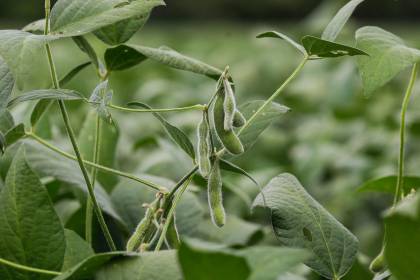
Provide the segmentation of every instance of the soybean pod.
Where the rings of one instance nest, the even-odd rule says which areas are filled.
[[[224,98],[224,104],[223,102],[224,110],[224,128],[226,131],[230,131],[234,128],[233,127],[234,118],[236,110],[236,102],[233,90],[229,81],[226,77],[223,78]]]
[[[208,199],[210,212],[212,220],[215,225],[219,227],[223,227],[226,221],[226,217],[225,210],[223,204],[222,184],[222,180],[219,163],[219,159],[216,159],[211,170],[208,181]]]
[[[233,122],[233,126],[237,128],[243,127],[245,125],[246,121],[246,120],[242,113],[238,110],[236,110],[234,115]]]
[[[225,116],[224,109],[224,104],[222,93],[220,90],[216,96],[214,104],[212,108],[213,114],[213,123],[217,136],[219,140],[223,145],[227,151],[233,154],[240,154],[244,152],[244,148],[240,140],[233,130],[226,131],[224,128],[224,120]]]
[[[207,115],[207,111],[204,111],[202,120],[199,125],[197,129],[198,143],[197,159],[200,173],[204,178],[207,178],[210,172],[211,168],[210,155],[211,157],[212,147],[210,137],[210,131],[208,119]]]

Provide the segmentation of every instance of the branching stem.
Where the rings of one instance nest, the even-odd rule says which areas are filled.
[[[60,272],[47,270],[36,268],[30,267],[23,265],[15,263],[11,261],[6,260],[2,258],[0,258],[0,263],[7,266],[12,267],[19,270],[36,273],[56,276],[61,275],[61,273]]]

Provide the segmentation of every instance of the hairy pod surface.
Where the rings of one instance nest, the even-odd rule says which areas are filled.
[[[231,131],[233,128],[234,118],[236,110],[236,102],[233,90],[230,83],[228,79],[223,79],[224,97],[224,104],[223,102],[224,110],[224,129],[227,131]]]
[[[207,117],[207,113],[204,111],[202,120],[199,125],[197,129],[198,143],[197,159],[199,167],[200,174],[205,178],[207,178],[209,174],[211,169],[211,165],[210,158],[212,150],[210,136],[210,130]]]
[[[233,125],[235,128],[239,128],[244,126],[246,122],[246,120],[243,114],[238,110],[236,110],[234,116],[233,121]]]
[[[208,181],[208,199],[210,212],[213,223],[218,227],[223,227],[226,221],[226,217],[225,210],[223,204],[222,183],[222,179],[220,169],[219,161],[220,160],[216,159],[211,170]]]
[[[218,137],[219,141],[223,144],[227,151],[233,154],[241,154],[244,152],[244,148],[240,140],[233,130],[226,131],[224,128],[224,119],[225,117],[223,99],[220,93],[216,97],[215,102],[213,108],[213,118],[214,128]]]

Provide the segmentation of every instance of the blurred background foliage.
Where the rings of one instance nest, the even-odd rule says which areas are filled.
[[[382,240],[382,224],[380,214],[389,204],[391,197],[383,194],[358,193],[357,188],[368,179],[396,174],[398,150],[398,133],[400,106],[409,73],[405,72],[368,100],[363,96],[354,58],[323,61],[311,61],[302,74],[277,101],[290,107],[292,111],[275,122],[274,126],[265,132],[253,148],[234,162],[250,172],[263,185],[272,177],[283,172],[294,173],[311,194],[361,239],[361,254],[372,257],[379,251]],[[276,29],[297,38],[304,34],[318,34],[344,1],[290,0],[233,1],[219,0],[204,1],[182,0],[169,0],[166,7],[157,9],[149,22],[131,42],[156,47],[165,45],[222,69],[229,64],[236,83],[239,104],[249,100],[267,98],[291,72],[299,61],[299,53],[280,41],[255,39],[255,35],[266,29]],[[116,153],[116,164],[120,169],[177,180],[187,171],[191,163],[167,138],[158,122],[150,115],[112,112],[120,132]],[[172,70],[147,60],[135,68],[113,74],[109,82],[114,90],[114,104],[124,104],[129,101],[138,100],[156,107],[175,107],[207,102],[215,88],[215,82],[197,75]],[[364,24],[376,24],[398,34],[415,47],[420,47],[418,25],[414,20],[420,9],[416,0],[394,1],[367,1],[357,10],[355,19],[348,26],[339,40],[353,44],[355,30]],[[420,85],[418,82],[408,114],[409,136],[407,140],[407,174],[416,175],[420,164]],[[1,27],[22,27],[24,22],[42,17],[42,1],[0,1]],[[60,76],[88,58],[69,40],[52,44]],[[61,119],[56,111],[44,120],[39,133],[70,150],[62,128]],[[254,222],[258,219],[251,215],[246,200],[226,189],[226,207],[229,214]],[[166,113],[168,119],[188,133],[194,141],[195,129],[201,113]],[[251,201],[260,190],[246,179],[226,173],[225,184],[245,195]],[[98,81],[92,68],[88,68],[68,86],[89,96]],[[41,88],[49,85],[49,74],[42,60],[34,64],[35,70],[25,88]],[[79,131],[89,108],[71,101],[71,115],[74,128]],[[94,38],[88,37],[98,51],[103,52],[106,46]],[[20,107],[14,112],[15,118],[23,118],[29,107]],[[197,177],[195,183],[199,188],[205,185]],[[266,240],[274,239],[267,229]]]

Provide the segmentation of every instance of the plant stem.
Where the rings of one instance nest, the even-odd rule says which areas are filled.
[[[65,104],[63,100],[59,100],[58,102],[65,126],[68,135],[72,145],[79,164],[81,170],[87,186],[88,192],[101,228],[103,232],[109,247],[112,251],[116,251],[116,247],[112,239],[112,237],[107,226],[99,205],[96,199],[92,185],[87,171],[82,158],[79,148],[77,144],[76,138],[72,128],[70,124],[70,120],[68,114]],[[50,72],[54,88],[59,89],[60,87],[56,69],[51,50],[50,45],[47,43],[45,44],[48,59],[48,63],[50,68]],[[50,0],[45,0],[45,14],[46,22],[45,26],[44,35],[48,35],[49,31],[50,4]]]
[[[178,112],[194,110],[198,110],[202,111],[205,110],[206,106],[204,105],[198,104],[190,106],[177,108],[173,108],[153,109],[141,109],[127,108],[111,104],[107,106],[113,109],[122,111],[127,112],[147,113],[151,113],[156,112],[154,113],[161,112]]]
[[[154,251],[159,251],[165,240],[167,231],[168,231],[170,225],[176,208],[184,192],[185,192],[189,185],[192,179],[192,176],[191,176],[187,178],[187,179],[182,185],[181,183],[182,188],[180,188],[178,192],[177,192],[167,216],[166,215],[166,220],[164,216],[163,218],[165,219],[163,228],[159,239]]]
[[[100,160],[101,130],[101,121],[100,117],[96,113],[95,124],[95,135],[94,142],[93,159],[93,163],[98,164]],[[91,200],[88,196],[87,201],[86,207],[85,228],[85,238],[88,243],[92,245],[92,231],[93,209],[93,205]],[[92,185],[94,189],[97,177],[97,168],[92,168],[91,173]]]
[[[143,184],[152,189],[156,191],[160,191],[164,193],[168,193],[168,190],[164,187],[140,178],[132,174],[124,172],[107,167],[85,160],[83,160],[84,164],[102,171],[108,173],[127,178],[132,180]],[[72,160],[77,161],[76,157],[68,153],[49,143],[35,134],[31,132],[27,132],[26,135],[39,143],[49,149],[67,158]]]
[[[37,273],[41,274],[57,276],[62,274],[60,273],[62,272],[52,271],[41,269],[30,267],[12,262],[4,259],[2,258],[0,258],[0,263],[4,265],[12,267],[19,270]]]
[[[402,105],[401,113],[400,134],[399,158],[398,165],[398,176],[393,205],[394,208],[401,197],[402,198],[404,195],[404,168],[405,146],[405,138],[406,118],[406,114],[417,75],[418,69],[418,64],[413,65],[412,73],[410,79],[404,98]]]

